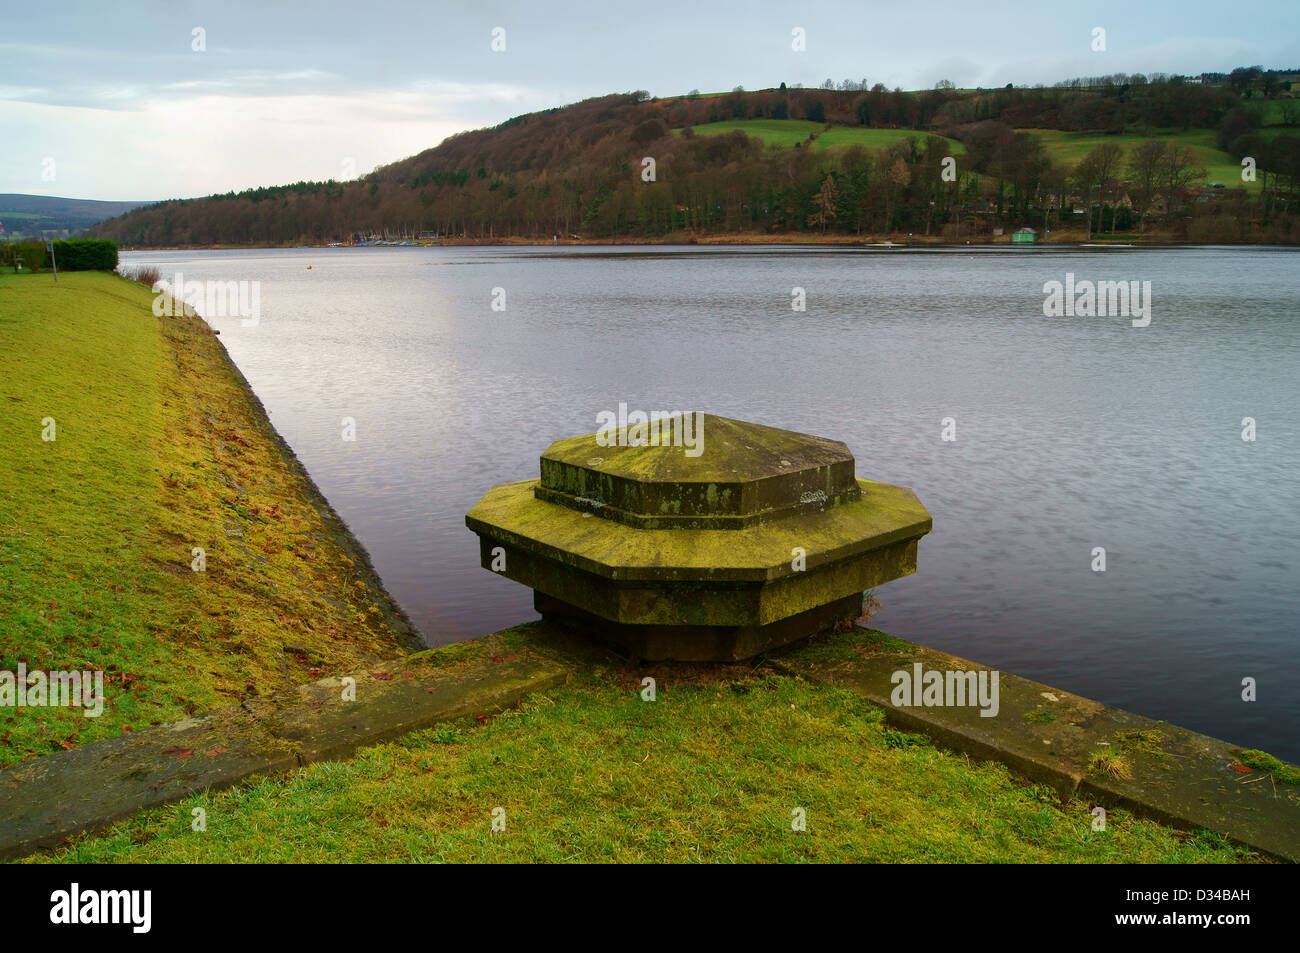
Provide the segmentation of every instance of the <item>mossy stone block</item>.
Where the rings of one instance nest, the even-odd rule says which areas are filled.
[[[930,516],[910,488],[856,479],[854,458],[842,442],[701,413],[692,417],[690,440],[675,439],[671,422],[654,442],[632,428],[557,441],[541,456],[541,478],[494,486],[467,514],[466,525],[480,537],[482,566],[535,589],[547,614],[591,630],[601,619],[629,651],[644,657],[729,660],[802,638],[859,615],[861,592],[916,571],[917,541],[933,527]]]

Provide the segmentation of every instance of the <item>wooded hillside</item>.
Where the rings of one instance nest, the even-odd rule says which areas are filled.
[[[610,95],[511,119],[493,128],[455,135],[438,146],[349,182],[307,182],[150,206],[95,226],[91,233],[131,246],[323,243],[381,237],[529,238],[676,237],[722,233],[930,234],[958,240],[1022,226],[1083,229],[1088,233],[1161,229],[1173,238],[1197,241],[1291,241],[1300,236],[1295,219],[1300,151],[1300,86],[1292,72],[1248,68],[1225,76],[1179,77],[1115,76],[1065,82],[1051,87],[905,92],[848,80],[816,89],[784,88],[657,99],[644,92]],[[1253,159],[1255,179],[1243,181],[1241,159]]]

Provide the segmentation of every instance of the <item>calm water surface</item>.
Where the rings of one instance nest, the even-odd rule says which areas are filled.
[[[912,486],[935,518],[916,575],[880,588],[879,626],[893,634],[1134,710],[1300,761],[1300,440],[1300,253],[1282,249],[834,250],[799,248],[378,248],[124,254],[193,279],[261,281],[261,324],[245,329],[238,318],[209,318],[279,429],[370,552],[385,583],[433,645],[459,640],[533,618],[530,590],[478,568],[476,539],[463,525],[464,512],[493,484],[536,476],[539,454],[555,439],[594,431],[601,409],[695,409],[845,440],[857,458],[859,476]],[[1151,281],[1154,303],[1151,326],[1136,330],[1126,318],[1044,318],[1042,286],[1071,272],[1079,279]],[[1241,702],[1241,679],[1257,678],[1259,701]],[[807,289],[807,312],[790,310],[794,286]],[[1107,572],[1090,571],[1095,546],[1107,549]],[[342,417],[356,418],[356,442],[340,439]],[[1241,440],[1243,417],[1257,420],[1257,442]],[[956,442],[939,440],[944,417],[956,420]],[[490,310],[494,287],[506,291],[506,311]]]

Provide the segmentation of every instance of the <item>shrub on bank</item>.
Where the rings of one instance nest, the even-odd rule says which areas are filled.
[[[101,270],[114,271],[118,265],[118,247],[115,242],[105,239],[70,239],[53,242],[55,261],[59,269],[70,271]]]
[[[118,247],[114,241],[102,239],[71,239],[53,241],[54,262],[59,270],[68,271],[103,270],[114,271],[118,264]],[[24,268],[34,272],[43,270],[50,265],[48,246],[43,240],[0,243],[0,266],[14,267],[21,260]]]
[[[0,265],[16,267],[20,260],[24,268],[33,271],[39,271],[46,264],[48,255],[45,243],[38,241],[23,241],[0,244]]]

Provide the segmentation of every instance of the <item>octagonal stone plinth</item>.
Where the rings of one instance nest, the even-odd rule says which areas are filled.
[[[615,642],[641,659],[739,660],[860,616],[863,591],[916,571],[917,541],[931,529],[932,519],[909,488],[856,479],[854,457],[841,442],[705,414],[687,415],[648,433],[637,426],[555,442],[541,457],[541,478],[494,486],[467,514],[466,525],[479,535],[482,565],[534,589],[537,610]]]

